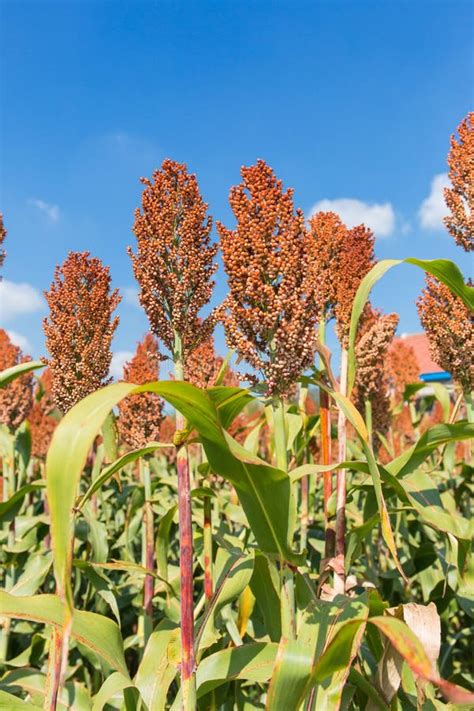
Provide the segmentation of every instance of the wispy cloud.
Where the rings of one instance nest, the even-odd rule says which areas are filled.
[[[51,204],[41,199],[36,198],[28,200],[28,203],[34,206],[42,212],[53,222],[58,222],[60,218],[60,214],[59,205]]]
[[[32,347],[29,341],[26,337],[19,333],[13,330],[6,330],[7,333],[11,341],[23,351],[23,353],[28,354],[32,352]]]
[[[392,234],[395,228],[395,213],[392,204],[388,202],[380,204],[378,203],[369,203],[353,198],[337,198],[335,199],[324,199],[319,201],[312,206],[309,215],[310,216],[320,211],[332,211],[338,214],[346,225],[351,228],[355,226],[363,223],[373,231],[377,237],[387,237]]]
[[[45,304],[40,292],[34,287],[27,283],[17,283],[5,279],[0,282],[0,324],[10,321],[13,318],[23,314],[34,313],[41,310]]]
[[[110,369],[110,375],[117,380],[123,378],[123,365],[127,362],[133,357],[134,353],[130,351],[118,351],[113,354]]]
[[[448,213],[444,197],[444,188],[449,186],[449,179],[447,173],[442,173],[434,176],[432,180],[430,194],[423,201],[419,209],[418,215],[422,228],[430,230],[442,230],[444,226],[443,219]]]
[[[135,287],[122,287],[121,291],[124,297],[124,302],[131,305],[139,307],[140,306],[138,289]]]

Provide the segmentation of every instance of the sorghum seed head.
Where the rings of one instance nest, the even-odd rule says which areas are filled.
[[[111,291],[111,280],[109,270],[99,259],[90,256],[88,252],[70,252],[63,265],[57,267],[49,292],[44,292],[51,312],[43,322],[49,358],[44,361],[50,366],[52,381],[52,394],[55,405],[64,412],[90,393],[109,382],[108,374],[112,356],[110,349],[111,340],[120,319],[111,317],[120,300],[118,290]]]
[[[22,423],[26,418],[33,404],[33,373],[27,373],[14,380],[4,387],[0,389],[0,423],[8,427],[10,431],[15,431]],[[21,349],[12,343],[6,331],[0,328],[0,371],[30,360],[30,358],[22,355]]]
[[[34,403],[28,417],[30,428],[32,443],[32,453],[34,457],[43,458],[46,456],[51,440],[54,431],[58,422],[57,418],[51,414],[54,409],[51,392],[51,370],[47,368],[37,382]]]
[[[420,367],[413,348],[402,340],[396,340],[391,345],[387,354],[386,363],[386,374],[387,380],[394,402],[398,403],[402,401],[404,392],[407,385],[418,381],[420,372]]]
[[[458,127],[459,140],[453,135],[451,139],[451,147],[448,155],[449,177],[452,187],[444,190],[445,200],[451,214],[444,218],[444,223],[457,244],[467,251],[474,251],[474,112],[470,112],[463,120]]]
[[[474,352],[474,315],[459,297],[455,296],[448,287],[429,274],[426,278],[426,286],[417,302],[418,312],[422,325],[428,335],[431,356],[435,362],[451,374],[454,380],[459,383],[464,392],[470,392],[474,386],[474,362],[472,356]]]
[[[147,442],[159,440],[161,427],[163,403],[158,394],[147,392],[129,396],[122,400],[119,406],[119,413],[118,426],[121,437],[131,448],[138,448],[144,446]],[[140,385],[158,379],[160,357],[157,339],[149,332],[138,345],[134,356],[124,367],[124,381]]]
[[[242,183],[230,191],[230,203],[237,221],[236,229],[231,230],[218,223],[224,266],[228,277],[229,293],[220,312],[225,327],[227,343],[264,378],[268,395],[286,395],[303,371],[312,363],[316,338],[315,329],[318,313],[315,297],[315,287],[308,261],[311,257],[302,211],[294,209],[292,190],[283,190],[282,184],[263,160],[259,160],[255,166],[241,168]]]
[[[336,214],[331,212],[319,212],[310,219],[309,226],[312,248],[314,252],[314,278],[316,285],[318,301],[322,312],[326,318],[335,318],[337,334],[343,348],[348,348],[350,324],[353,303],[358,288],[362,280],[375,263],[374,250],[374,236],[371,230],[363,225],[348,229]]]
[[[136,236],[138,249],[136,255],[129,249],[135,276],[140,286],[140,302],[146,312],[152,330],[171,353],[175,348],[175,333],[181,337],[184,362],[199,343],[211,334],[214,324],[214,314],[199,322],[199,311],[209,302],[214,284],[212,277],[218,266],[214,261],[218,245],[212,245],[210,239],[212,220],[206,215],[207,207],[200,194],[196,176],[188,173],[186,165],[165,159],[160,169],[153,173],[152,180],[142,179],[145,188],[142,195],[142,208],[136,210],[133,230]]]

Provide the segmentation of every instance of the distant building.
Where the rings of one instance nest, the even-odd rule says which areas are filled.
[[[420,380],[427,383],[437,382],[441,383],[449,388],[453,385],[451,374],[443,369],[432,360],[429,349],[429,344],[428,339],[425,333],[418,333],[414,334],[402,334],[399,340],[403,340],[404,343],[412,347],[420,367],[420,371],[419,376]]]

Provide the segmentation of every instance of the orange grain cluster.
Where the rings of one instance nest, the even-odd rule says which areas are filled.
[[[43,323],[49,357],[46,361],[51,370],[53,399],[56,406],[65,412],[87,395],[109,382],[108,376],[112,355],[110,349],[111,341],[119,319],[111,316],[121,299],[117,290],[111,291],[111,280],[108,267],[104,266],[99,259],[91,257],[88,252],[79,253],[70,252],[63,265],[57,267],[49,292],[45,292],[50,311]]]
[[[386,371],[388,383],[393,401],[397,404],[403,400],[403,396],[406,386],[411,383],[415,383],[419,380],[420,367],[413,348],[409,345],[401,340],[397,340],[390,345],[386,360]]]
[[[161,398],[156,394],[147,392],[129,396],[122,400],[119,406],[118,428],[123,440],[134,449],[144,446],[147,442],[159,440],[163,405]],[[134,356],[124,367],[124,381],[139,385],[152,381],[156,381],[159,377],[159,365],[160,357],[157,339],[149,332],[138,345]]]
[[[460,124],[458,128],[459,141],[454,134],[451,138],[451,147],[448,155],[449,175],[452,187],[445,189],[444,193],[446,202],[451,214],[444,218],[444,223],[457,244],[467,251],[474,251],[474,112],[470,112]]]
[[[357,395],[363,400],[370,399],[382,388],[387,391],[384,365],[386,361],[387,352],[393,339],[398,325],[399,317],[396,313],[382,315],[380,311],[371,309],[365,317],[360,329],[355,351],[357,363],[356,380]]]
[[[390,402],[385,365],[388,350],[393,339],[398,325],[399,316],[394,313],[385,315],[367,305],[360,327],[356,347],[357,368],[354,395],[354,401],[359,411],[364,415],[366,401],[370,402],[371,406],[373,431],[385,435],[390,426],[391,420]]]
[[[231,230],[218,223],[225,271],[228,277],[229,291],[221,312],[228,345],[263,376],[268,394],[285,395],[306,367],[312,364],[315,342],[315,327],[317,316],[314,281],[307,262],[311,255],[302,211],[293,209],[293,190],[283,190],[282,184],[263,160],[259,160],[255,166],[241,168],[242,183],[231,189],[229,201],[237,221],[236,229]]]
[[[313,263],[315,280],[319,306],[325,319],[335,318],[337,334],[343,348],[348,347],[351,314],[354,299],[358,288],[365,275],[375,265],[374,248],[374,236],[371,230],[362,225],[349,229],[344,225],[338,215],[332,212],[319,212],[312,216],[309,222],[309,228],[311,239],[311,248],[315,255]]]
[[[431,355],[434,361],[451,374],[454,380],[459,383],[464,392],[470,392],[474,387],[474,364],[472,355],[474,351],[474,315],[463,302],[451,292],[449,288],[430,275],[426,278],[426,286],[417,302],[418,311],[421,322],[428,336]]]
[[[212,219],[206,215],[207,207],[200,194],[196,177],[188,172],[186,166],[170,160],[165,160],[160,169],[154,172],[151,181],[142,177],[142,183],[146,186],[142,195],[142,210],[136,209],[133,230],[137,240],[138,251],[135,255],[129,248],[135,276],[140,286],[140,302],[148,317],[152,330],[170,352],[174,353],[176,345],[174,336],[179,335],[182,342],[182,358],[185,362],[188,356],[201,341],[206,339],[212,331],[214,320],[212,314],[200,323],[199,312],[209,301],[214,283],[211,278],[217,267],[214,261],[218,246],[210,244]]]
[[[11,431],[15,431],[22,423],[26,418],[31,409],[33,402],[33,373],[27,373],[14,380],[4,387],[0,389],[0,423],[8,427]],[[12,343],[7,333],[4,329],[0,329],[0,371],[30,360],[30,358],[22,355],[21,349]]]
[[[51,392],[52,382],[51,370],[47,368],[38,381],[36,390],[34,403],[28,417],[30,428],[32,443],[32,453],[34,457],[43,458],[46,456],[51,440],[54,431],[59,420],[51,414],[55,410]]]

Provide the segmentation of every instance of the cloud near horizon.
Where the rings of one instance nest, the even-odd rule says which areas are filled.
[[[319,201],[313,205],[309,213],[309,217],[320,211],[326,212],[331,211],[337,213],[345,224],[350,228],[354,227],[363,223],[373,231],[376,237],[387,237],[391,235],[395,228],[395,213],[392,204],[388,202],[380,204],[375,202],[370,204],[354,198],[338,198],[334,199],[324,199]]]
[[[18,283],[3,279],[0,283],[0,324],[4,324],[13,318],[21,315],[38,312],[45,307],[45,302],[39,290],[28,283]]]
[[[51,204],[41,199],[35,198],[36,199],[31,198],[28,202],[35,207],[45,214],[52,222],[59,222],[60,214],[59,205]]]
[[[443,219],[448,213],[448,209],[445,202],[444,195],[444,188],[449,186],[449,179],[447,173],[441,173],[434,176],[431,182],[431,188],[429,196],[424,199],[419,208],[418,215],[420,222],[422,228],[429,230],[440,230],[444,229]]]
[[[13,330],[6,330],[6,332],[13,344],[17,346],[22,350],[23,354],[31,355],[32,347],[29,341],[25,336],[18,332]]]

